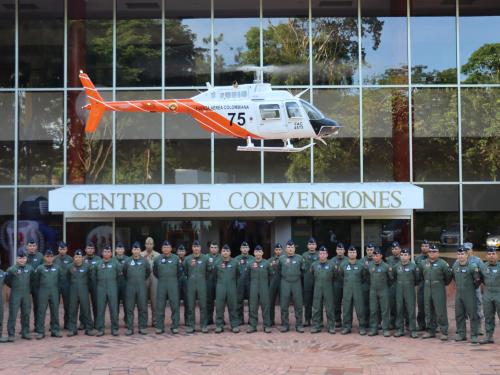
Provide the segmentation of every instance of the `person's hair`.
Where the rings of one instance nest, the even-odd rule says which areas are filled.
[[[148,237],[145,242],[146,243],[154,243],[154,240],[150,237]]]

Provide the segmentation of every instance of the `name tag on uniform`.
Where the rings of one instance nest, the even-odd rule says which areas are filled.
[[[201,261],[196,262],[199,264],[200,264],[204,263]]]
[[[297,262],[296,261],[292,261],[292,264],[296,264]]]
[[[34,262],[38,261],[38,259],[33,259],[33,263]]]
[[[228,263],[227,268],[231,268],[233,266],[229,264]]]
[[[260,265],[260,268],[264,268],[264,265]]]
[[[466,269],[462,269],[462,273],[467,273],[467,270]]]
[[[498,270],[494,269],[491,271],[494,273],[498,273]]]
[[[57,270],[54,268],[51,269],[52,273],[53,272]]]
[[[381,273],[382,271],[383,270],[379,268],[378,267],[377,272]]]
[[[133,259],[130,264],[133,265],[135,265],[135,261]]]
[[[4,276],[5,275],[0,275],[0,278],[3,278]]]
[[[433,264],[433,267],[438,267],[438,264]]]
[[[325,266],[325,269],[330,269],[330,267],[329,266]]]
[[[24,270],[24,273],[29,273],[29,270]]]
[[[165,258],[164,260],[163,258],[161,261],[162,264],[165,264],[166,262]]]
[[[63,263],[67,264],[69,262],[67,261],[63,261]]]
[[[168,260],[168,263],[172,263],[172,260]]]
[[[82,274],[85,270],[82,269],[79,270]]]
[[[95,264],[96,264],[96,261],[93,261],[90,263]]]
[[[110,265],[107,265],[108,268],[112,268],[114,266]]]
[[[142,262],[137,262],[138,265],[142,265]]]
[[[314,257],[313,260],[318,260],[318,258],[316,257]]]
[[[209,258],[209,262],[213,262],[213,258]]]
[[[411,270],[406,268],[405,269],[404,268],[405,272],[409,272]]]
[[[358,270],[360,268],[355,266],[354,269],[354,270]]]

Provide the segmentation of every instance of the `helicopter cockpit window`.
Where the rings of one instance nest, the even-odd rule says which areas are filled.
[[[259,106],[261,117],[264,120],[272,120],[279,119],[281,118],[278,104],[263,104]]]
[[[298,103],[294,102],[287,102],[286,105],[287,113],[289,118],[298,118],[302,117],[302,114],[299,107]]]
[[[307,102],[301,99],[300,100],[300,101],[302,105],[306,112],[306,113],[310,120],[319,120],[325,117],[320,111]]]

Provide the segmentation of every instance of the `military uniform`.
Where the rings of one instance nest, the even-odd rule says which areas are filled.
[[[237,290],[236,285],[242,273],[241,273],[238,262],[234,258],[230,257],[228,261],[224,261],[222,257],[215,262],[212,272],[216,285],[216,333],[223,332],[225,307],[227,303],[230,322],[232,330],[238,331],[237,300]]]
[[[64,328],[68,329],[67,328],[69,320],[69,314],[70,292],[70,284],[65,276],[61,278],[59,283],[58,290],[59,296],[62,297],[64,312]],[[54,259],[54,264],[61,266],[63,275],[65,275],[67,270],[73,262],[73,258],[67,254],[63,259],[59,254]]]
[[[415,288],[420,282],[421,277],[419,267],[414,263],[409,260],[407,264],[399,263],[394,270],[394,274],[396,279],[396,291],[397,311],[396,326],[397,332],[395,336],[398,337],[404,335],[404,329],[405,317],[408,321],[409,330],[413,338],[416,338],[416,297]]]
[[[246,278],[250,283],[249,315],[250,327],[255,328],[258,323],[258,314],[259,300],[260,302],[264,329],[270,327],[269,302],[269,291],[268,287],[270,281],[273,277],[273,270],[268,260],[262,259],[258,261],[255,259],[247,264]]]
[[[33,303],[34,322],[35,326],[35,332],[37,327],[38,319],[37,313],[38,309],[38,288],[34,284],[34,280],[32,280],[30,286],[30,292]],[[26,264],[31,266],[34,270],[43,263],[43,254],[37,251],[34,255],[27,253],[27,262]]]
[[[421,276],[417,289],[417,293],[418,311],[417,318],[418,330],[426,330],[425,304],[424,294],[425,286],[425,281]],[[425,256],[422,254],[420,254],[415,257],[415,263],[421,271],[429,259],[429,255]]]
[[[93,328],[97,328],[96,325],[98,311],[97,308],[97,285],[95,280],[94,282],[90,276],[88,281],[89,285],[89,291],[92,308],[92,314],[90,318],[93,323]],[[86,254],[83,259],[83,262],[90,265],[94,268],[101,259],[98,255],[94,255],[90,257]],[[82,319],[82,310],[80,310],[80,323],[85,326]]]
[[[313,263],[319,260],[319,252],[317,251],[312,252],[308,251],[302,254],[304,261],[304,266],[306,271],[303,278],[303,288],[304,310],[304,326],[309,326],[311,322],[312,318],[313,301],[314,287],[314,280],[312,275],[309,271]],[[316,243],[315,239],[311,238],[309,241],[310,244]]]
[[[212,274],[210,274],[207,280],[207,313],[208,319],[207,324],[213,324],[214,314],[214,307],[215,307],[214,303],[216,296],[216,283],[214,279]],[[217,253],[215,257],[213,257],[210,252],[207,256],[209,261],[213,266],[218,260],[222,259],[221,253]]]
[[[370,309],[369,304],[370,296],[369,298],[370,288],[370,280],[369,275],[366,280],[363,284],[363,297],[365,309],[365,320],[366,324],[369,324],[370,318]],[[365,256],[359,260],[363,263],[363,264],[367,270],[368,270],[373,263],[373,258],[369,258]]]
[[[118,335],[119,324],[118,321],[118,287],[123,277],[122,265],[112,258],[107,262],[103,259],[96,264],[93,271],[93,280],[97,282],[97,308],[98,312],[97,317],[96,324],[98,331],[98,336],[103,335],[105,330],[105,318],[106,306],[108,304],[111,323],[111,330],[113,335]]]
[[[485,289],[483,301],[484,305],[485,325],[486,335],[485,339],[480,341],[481,344],[493,343],[493,336],[495,328],[495,314],[500,315],[500,262],[497,261],[493,264],[486,262],[480,268],[480,274],[482,281],[485,285]],[[497,251],[493,248],[489,248],[488,251]]]
[[[365,319],[363,292],[362,284],[367,279],[367,272],[364,265],[361,261],[357,260],[353,263],[349,261],[342,263],[338,270],[339,274],[339,278],[343,280],[343,333],[351,333],[353,316],[353,310],[355,307],[359,325],[359,329],[360,333],[364,334],[364,329],[366,324]]]
[[[279,258],[271,257],[269,260],[270,265],[273,270],[273,276],[270,282],[269,289],[269,306],[270,324],[271,326],[275,325],[275,311],[276,301],[280,295],[280,287],[281,281],[279,277],[274,270],[275,270]]]
[[[78,334],[76,324],[76,319],[78,315],[78,308],[80,307],[80,323],[85,326],[86,333],[89,334],[92,332],[92,319],[90,310],[89,293],[89,281],[94,265],[83,262],[79,267],[74,263],[69,266],[66,272],[66,277],[70,285],[70,297],[69,316],[68,329],[71,333],[67,334],[71,336]]]
[[[390,287],[390,330],[395,328],[397,313],[397,306],[396,297],[397,283],[393,283]],[[392,255],[388,258],[386,263],[394,270],[398,269],[401,262],[401,257],[396,257]],[[398,247],[400,245],[396,243]],[[394,243],[393,246],[394,248]]]
[[[245,298],[249,301],[250,295],[250,283],[246,276],[246,271],[248,263],[255,260],[254,256],[250,255],[246,257],[239,255],[235,258],[238,262],[239,268],[242,273],[237,285],[237,306],[238,312],[239,324],[244,324],[244,302]]]
[[[187,278],[185,274],[183,272],[178,280],[179,297],[179,301],[183,300],[184,310],[184,325],[188,326],[188,309],[187,304],[188,300],[187,295]]]
[[[127,280],[126,300],[127,318],[126,325],[128,330],[127,334],[132,334],[134,328],[135,310],[136,304],[138,311],[138,322],[139,332],[144,335],[147,324],[147,309],[146,286],[146,280],[150,277],[151,269],[147,259],[139,256],[138,260],[130,256],[125,262],[123,268],[123,277]]]
[[[156,327],[157,323],[157,290],[158,288],[157,283],[157,279],[152,272],[146,281],[146,304],[149,298],[151,304],[152,326]],[[147,259],[152,271],[153,266],[154,260],[160,256],[161,254],[153,250],[150,254],[145,250],[140,253],[140,256]],[[149,313],[148,309],[146,309],[146,321],[150,320],[148,317]]]
[[[212,264],[208,261],[208,257],[202,253],[196,258],[193,253],[185,258],[183,265],[184,271],[187,278],[187,289],[188,311],[188,331],[193,332],[195,325],[195,315],[196,301],[197,299],[200,311],[200,325],[202,329],[206,329],[207,323],[207,312],[206,308],[207,304],[207,300],[206,281],[212,269]]]
[[[126,302],[126,290],[127,284],[126,280],[123,276],[118,284],[117,289],[117,304],[118,314],[119,316],[120,306],[120,301],[122,301],[124,310],[124,320],[126,323],[127,312],[126,305],[125,300]],[[124,255],[123,256],[122,258],[117,258],[119,257],[115,255],[115,256],[111,258],[116,261],[121,267],[123,272],[123,267],[128,257]]]
[[[3,300],[1,304],[0,302],[0,342],[4,342],[7,340],[6,339],[2,337],[3,331],[3,321],[4,315],[3,304]],[[4,271],[0,269],[0,291],[4,290],[3,289],[4,282],[5,278],[5,273]]]
[[[59,336],[60,327],[59,318],[59,305],[60,301],[59,288],[60,282],[63,277],[63,270],[59,265],[54,263],[50,266],[45,263],[38,266],[34,271],[34,277],[33,277],[35,286],[38,290],[38,309],[37,313],[38,317],[37,322],[36,331],[43,336],[45,332],[45,318],[47,307],[50,307],[50,330],[52,336]],[[49,254],[53,254],[51,250]]]
[[[340,326],[342,319],[342,307],[343,291],[344,287],[343,282],[339,277],[334,282],[334,293],[335,315],[335,319],[336,323]],[[348,261],[348,257],[344,255],[341,259],[337,256],[331,259],[337,266],[339,269],[343,263]]]
[[[337,265],[332,260],[328,260],[324,263],[319,260],[311,264],[310,272],[314,280],[313,311],[313,330],[314,330],[319,332],[323,319],[323,303],[326,310],[328,328],[329,332],[334,334],[335,318],[335,311],[333,285],[338,276],[338,272]]]
[[[31,308],[30,287],[34,273],[32,266],[27,264],[23,267],[17,266],[17,264],[7,269],[5,275],[5,279],[4,283],[11,289],[9,300],[9,314],[7,327],[9,339],[10,341],[14,340],[16,320],[19,309],[21,309],[21,316],[20,320],[21,324],[21,335],[29,337],[29,324]]]

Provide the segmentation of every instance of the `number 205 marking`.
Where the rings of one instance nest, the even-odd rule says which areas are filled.
[[[228,113],[229,116],[231,116],[230,122],[230,126],[232,126],[234,121],[235,116],[237,115],[237,124],[241,126],[245,125],[246,121],[244,115],[245,117],[245,113],[243,112],[241,113]]]

